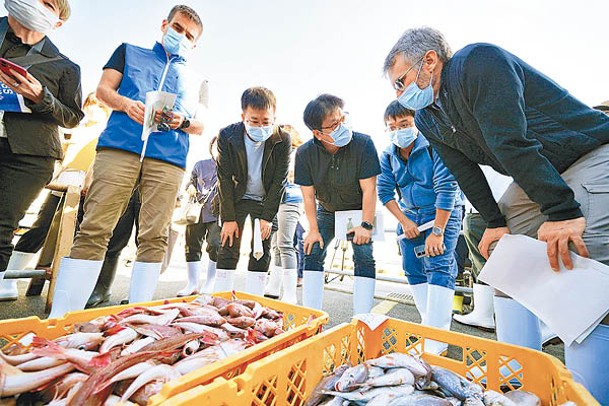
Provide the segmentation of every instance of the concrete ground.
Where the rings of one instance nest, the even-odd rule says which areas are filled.
[[[376,290],[375,312],[385,314],[390,317],[413,322],[420,322],[420,318],[412,300],[408,284],[378,281]],[[336,274],[329,274],[330,282],[326,284],[323,309],[329,313],[330,317],[328,328],[350,320],[352,315],[352,278],[348,276],[339,279]],[[176,292],[185,285],[187,272],[183,252],[184,252],[183,235],[177,241],[170,267],[161,276],[154,299],[174,297]],[[43,296],[35,297],[27,297],[23,296],[29,280],[20,280],[18,284],[21,295],[17,301],[9,302],[0,302],[0,320],[32,316],[45,317],[44,310],[47,288],[43,292]],[[387,232],[387,242],[375,242],[375,255],[378,272],[391,275],[401,275],[401,259],[398,255],[394,237]],[[129,246],[123,253],[118,272],[112,291],[111,301],[107,305],[116,305],[128,295],[132,259],[134,255],[134,247]],[[345,253],[344,263],[340,247],[333,259],[333,249],[329,252],[326,264],[327,268],[342,268],[346,270],[352,269],[349,249]],[[496,339],[494,334],[453,322],[451,330],[490,339]],[[243,290],[245,283],[245,268],[247,261],[244,257],[238,271],[239,275],[236,280],[236,290]],[[548,345],[544,350],[564,362],[563,345]],[[299,296],[302,288],[298,288]]]

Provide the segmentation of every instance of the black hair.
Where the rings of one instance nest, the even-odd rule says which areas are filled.
[[[393,100],[387,107],[384,114],[384,119],[385,123],[391,118],[395,119],[398,117],[409,116],[414,117],[415,112],[404,107],[396,100]]]
[[[244,91],[241,98],[241,107],[244,112],[248,106],[256,110],[268,110],[269,108],[276,109],[276,100],[275,96],[272,91],[264,87],[252,87]]]
[[[339,97],[329,94],[322,94],[315,99],[309,102],[306,107],[303,114],[303,119],[306,126],[311,130],[321,130],[323,120],[330,114],[339,109],[344,108],[344,101]]]

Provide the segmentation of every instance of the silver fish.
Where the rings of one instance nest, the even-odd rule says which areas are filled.
[[[390,406],[452,406],[451,402],[445,399],[436,396],[423,393],[418,393],[407,396],[398,397],[387,404]]]
[[[485,406],[484,402],[480,399],[472,397],[470,398],[468,398],[463,401],[462,405],[465,406]]]
[[[349,367],[348,365],[344,364],[335,369],[333,373],[321,379],[321,380],[313,390],[311,394],[303,406],[312,406],[317,405],[324,400],[328,396],[321,393],[322,390],[333,390],[337,381],[339,380],[342,375]]]
[[[432,366],[432,379],[439,384],[440,388],[445,392],[461,400],[462,401],[470,397],[476,397],[482,399],[483,394],[483,390],[481,386],[475,383],[471,382],[451,371],[441,367]]]
[[[354,388],[359,384],[365,382],[368,376],[368,365],[364,363],[347,369],[336,383],[335,385],[335,389],[340,392],[348,391]]]
[[[392,353],[365,362],[370,366],[375,366],[387,369],[388,368],[405,368],[409,369],[417,380],[417,387],[420,388],[428,384],[431,376],[431,367],[423,360],[418,357],[415,357],[408,354],[400,353]]]
[[[351,392],[323,391],[322,393],[342,398],[349,401],[359,403],[367,402],[380,395],[387,393],[393,393],[397,395],[408,396],[414,392],[413,386],[409,385],[400,385],[402,386],[383,387],[366,390],[356,390]]]
[[[511,400],[519,406],[541,406],[541,401],[539,397],[532,393],[526,391],[518,390],[516,391],[512,391],[505,393],[505,397],[509,398]]]
[[[504,395],[498,392],[491,390],[486,390],[484,394],[483,398],[485,406],[517,406],[517,404],[508,398]]]
[[[414,375],[408,369],[404,368],[397,368],[388,370],[388,372],[383,375],[372,378],[368,378],[365,382],[359,385],[365,387],[380,387],[389,386],[410,385],[414,385],[415,381]]]

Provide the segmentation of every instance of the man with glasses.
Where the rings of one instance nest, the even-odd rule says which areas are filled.
[[[141,197],[137,257],[133,266],[129,296],[129,303],[148,301],[153,298],[166,250],[169,225],[186,164],[190,135],[201,135],[204,123],[196,117],[200,104],[200,82],[188,67],[187,60],[203,30],[201,19],[191,7],[179,5],[172,8],[167,18],[161,24],[162,39],[151,50],[125,43],[118,47],[105,66],[97,91],[98,98],[113,110],[105,130],[100,135],[93,170],[93,180],[86,197],[84,208],[85,215],[69,257],[62,258],[50,317],[61,317],[65,312],[83,309],[96,283],[112,232],[128,203],[135,185],[139,182]],[[176,95],[175,105],[172,111],[156,111],[155,123],[165,122],[165,131],[150,134],[144,153],[144,143],[142,139],[146,94],[156,89]]]
[[[573,248],[581,255],[609,265],[609,217],[606,210],[609,204],[609,117],[585,105],[544,75],[511,53],[491,44],[471,44],[453,54],[442,33],[430,28],[407,29],[386,57],[384,68],[396,90],[399,102],[408,109],[417,110],[415,124],[439,153],[470,201],[488,223],[479,246],[482,255],[488,259],[490,246],[508,233],[529,235],[547,243],[547,255],[552,269],[559,271],[559,259],[569,270],[573,267],[568,249]],[[609,389],[602,378],[606,375],[603,367],[609,360],[606,338],[609,334],[609,325],[600,325],[581,345],[575,344],[567,348],[566,363],[597,397],[601,404],[609,404]],[[503,295],[494,297],[498,340],[541,349],[541,337],[537,318],[523,306]],[[515,179],[497,203],[478,164],[488,165],[500,172]],[[576,360],[594,360],[596,368],[590,363],[582,369]],[[601,353],[596,343],[603,345],[601,360],[594,352]]]
[[[262,241],[263,255],[259,258],[255,257],[253,237],[247,275],[245,291],[260,296],[264,295],[265,282],[271,259],[270,247],[272,234],[277,228],[275,219],[285,189],[291,150],[291,141],[289,133],[275,123],[276,100],[274,95],[269,89],[262,87],[253,87],[246,90],[241,96],[242,122],[231,125],[221,130],[218,137],[218,156],[217,171],[220,201],[221,243],[218,253],[215,291],[229,291],[233,289],[235,271],[238,263],[241,240],[245,220],[249,214],[252,225],[253,235],[259,231]],[[259,220],[260,230],[254,230],[255,219]]]
[[[297,149],[295,164],[295,183],[301,186],[303,196],[305,213],[309,224],[309,229],[304,240],[303,306],[321,309],[323,300],[324,264],[328,245],[335,236],[335,212],[346,210],[362,210],[362,223],[347,231],[351,237],[354,257],[355,275],[353,293],[353,313],[357,314],[370,312],[374,300],[375,278],[375,264],[371,239],[375,214],[376,200],[376,177],[381,172],[376,149],[370,137],[361,133],[353,132],[347,122],[343,99],[324,93],[305,106],[304,121],[315,137]]]

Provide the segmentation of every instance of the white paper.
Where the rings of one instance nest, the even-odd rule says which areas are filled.
[[[359,320],[365,324],[373,331],[390,318],[387,316],[382,314],[368,313],[365,314],[359,314],[353,317]]]
[[[26,106],[24,97],[21,95],[15,92],[3,83],[0,82],[0,110],[3,111],[23,113],[31,113],[31,109]]]
[[[571,253],[574,269],[570,271],[565,269],[561,262],[561,272],[552,272],[547,255],[547,247],[546,243],[521,235],[505,235],[499,242],[478,278],[483,281],[510,296],[526,307],[537,316],[569,346],[574,342],[581,343],[609,312],[609,267],[591,259],[587,259]]]
[[[154,120],[156,111],[166,109],[171,111],[174,107],[176,98],[176,94],[160,91],[151,91],[146,93],[146,98],[144,118],[143,128],[141,138],[144,142],[141,154],[141,160],[144,159],[148,138],[151,133],[158,131],[158,126]]]
[[[347,231],[351,228],[359,226],[362,221],[362,210],[351,210],[347,211],[335,211],[335,237],[343,240],[347,240]],[[375,217],[373,225],[372,236],[372,241],[384,241],[384,224],[382,212],[379,211],[375,213]]]
[[[262,243],[260,220],[257,217],[254,221],[254,232],[253,236],[254,242],[253,247],[253,251],[252,255],[256,260],[260,260],[264,254]]]
[[[418,226],[418,231],[421,233],[427,230],[432,228],[434,225],[435,219],[434,219]],[[399,241],[406,238],[406,235],[402,233],[398,237],[397,235],[397,240]]]

